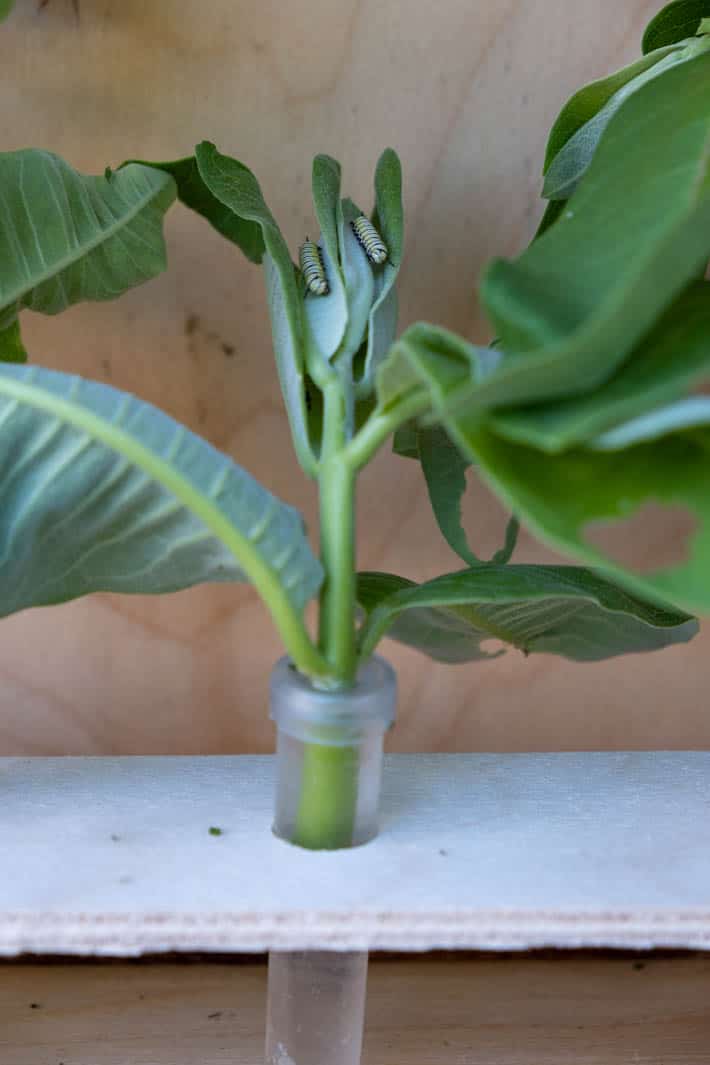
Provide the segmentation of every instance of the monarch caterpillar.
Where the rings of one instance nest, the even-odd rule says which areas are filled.
[[[388,259],[388,250],[374,226],[363,214],[350,223],[354,233],[370,261],[377,265],[383,264]]]
[[[320,250],[314,241],[307,238],[300,249],[300,265],[308,291],[320,297],[329,293],[329,287]]]

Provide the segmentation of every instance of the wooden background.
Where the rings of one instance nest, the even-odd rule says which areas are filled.
[[[80,169],[97,172],[128,157],[175,158],[206,136],[253,167],[293,247],[313,225],[309,194],[311,155],[322,150],[342,159],[348,194],[367,203],[374,161],[388,142],[398,148],[405,166],[409,249],[401,280],[402,324],[425,317],[482,340],[487,332],[474,296],[477,277],[490,255],[514,253],[530,237],[539,214],[539,178],[546,131],[573,89],[636,56],[643,26],[659,6],[659,0],[452,0],[434,5],[425,0],[84,0],[17,0],[15,12],[0,30],[1,149],[40,146],[57,151]],[[100,596],[58,608],[31,611],[2,622],[0,645],[0,754],[263,751],[273,742],[266,714],[266,674],[279,649],[270,625],[249,587],[199,589],[160,599]],[[112,305],[80,307],[55,320],[25,315],[24,331],[34,361],[112,382],[160,405],[226,450],[278,493],[304,509],[313,528],[314,498],[292,459],[271,356],[261,273],[181,207],[169,219],[170,273]],[[397,750],[542,749],[709,746],[710,720],[704,700],[710,644],[709,629],[692,646],[591,666],[513,654],[489,665],[447,668],[386,644],[403,682],[400,721],[391,744]],[[458,565],[436,531],[416,465],[384,453],[362,481],[360,563],[424,579]],[[497,548],[505,520],[496,502],[475,486],[466,504],[482,552]],[[549,553],[523,538],[520,560],[550,559]]]

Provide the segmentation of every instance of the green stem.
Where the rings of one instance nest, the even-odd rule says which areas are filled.
[[[324,395],[324,428],[321,461],[319,467],[321,555],[326,577],[321,595],[319,641],[321,651],[344,690],[353,685],[356,671],[356,632],[355,628],[356,586],[354,526],[355,520],[355,470],[344,459],[344,448],[347,442],[347,413],[345,395],[341,382],[337,379],[326,384]],[[294,840],[295,844],[312,849],[334,849],[352,844],[358,793],[359,767],[359,749],[354,746],[307,744],[304,749],[301,788]]]

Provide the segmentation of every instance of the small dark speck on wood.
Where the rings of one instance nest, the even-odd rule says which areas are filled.
[[[31,1004],[30,1002],[30,1009],[36,1010],[41,1008],[41,1004],[36,1002],[32,1002]]]
[[[217,1019],[221,1017],[222,1015],[222,1011],[215,1011],[215,1012],[208,1014],[208,1019]]]
[[[200,319],[198,315],[194,313],[190,313],[186,315],[184,329],[185,335],[192,336],[197,330],[200,324]]]
[[[77,22],[80,21],[80,0],[71,0],[72,8]],[[42,11],[47,7],[51,0],[39,0],[38,10]]]
[[[222,350],[225,356],[230,357],[234,355],[235,351],[235,346],[229,343],[223,342],[222,345]]]

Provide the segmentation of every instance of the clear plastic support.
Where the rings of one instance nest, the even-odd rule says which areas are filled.
[[[394,721],[396,702],[396,678],[391,666],[376,657],[360,670],[354,687],[344,692],[317,691],[283,659],[276,665],[271,677],[271,715],[277,726],[277,788],[274,832],[285,840],[312,849],[335,849],[363,844],[376,835],[382,770],[384,734]],[[266,1065],[360,1065],[364,1020],[368,958],[366,952],[274,952],[270,954],[266,1047]]]

